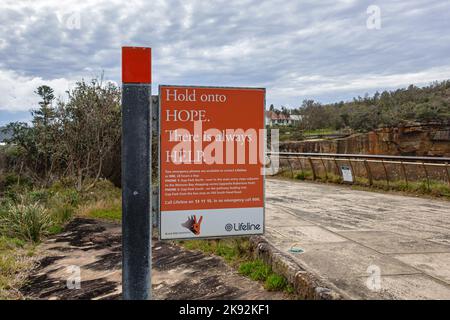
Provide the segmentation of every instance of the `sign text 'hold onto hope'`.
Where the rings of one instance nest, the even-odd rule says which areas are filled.
[[[165,89],[164,101],[169,107],[163,111],[164,123],[180,123],[180,127],[163,130],[168,136],[168,141],[175,144],[169,150],[165,150],[164,161],[176,164],[250,164],[263,163],[264,157],[265,130],[258,127],[234,128],[225,127],[220,125],[221,116],[217,117],[217,113],[221,113],[221,110],[213,110],[217,108],[229,108],[229,98],[227,93],[220,93],[200,92],[195,89],[180,89],[171,87]],[[214,127],[208,126],[210,118],[207,113],[214,113],[214,123],[220,124]],[[236,119],[240,117],[239,113],[233,113]],[[246,106],[242,104],[241,108],[245,110]],[[223,111],[222,116],[229,113]],[[190,126],[185,123],[192,122]]]

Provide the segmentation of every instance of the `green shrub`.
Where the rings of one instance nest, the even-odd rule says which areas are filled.
[[[63,206],[56,207],[52,209],[51,210],[51,216],[54,223],[59,224],[63,224],[67,222],[73,215],[75,211],[74,207],[73,207],[69,205],[61,205]]]
[[[237,238],[224,239],[202,240],[188,240],[179,242],[184,248],[191,250],[199,250],[206,253],[210,254],[214,254],[223,257],[226,261],[228,263],[232,265],[238,266],[239,263],[248,258],[250,245],[247,237],[241,237]]]
[[[69,220],[74,214],[79,201],[78,193],[73,189],[69,189],[57,192],[48,200],[47,205],[53,221],[57,224],[63,224]]]
[[[50,228],[49,226],[48,233],[50,235],[54,235],[62,232],[64,228],[63,227],[62,225],[58,224],[53,224]]]
[[[108,180],[99,180],[91,189],[80,194],[80,201],[85,202],[93,202],[102,200],[105,201],[110,201],[115,200],[121,197],[121,189],[116,187],[113,183]]]
[[[261,281],[265,281],[267,278],[271,273],[271,268],[262,261],[260,260],[256,260],[254,261],[246,262],[242,263],[239,267],[239,273],[246,276],[250,277],[252,280]]]
[[[432,195],[439,196],[449,197],[450,199],[450,186],[447,184],[445,184],[437,182],[431,182],[430,185],[430,192]]]
[[[21,239],[0,236],[0,300],[7,299],[17,299],[21,297],[17,293],[17,289],[21,287],[25,281],[25,277],[19,274],[24,270],[32,267],[33,263],[32,259],[27,259],[29,252],[33,252],[35,246],[31,246]]]
[[[94,209],[90,211],[89,216],[96,218],[110,220],[116,221],[121,220],[122,216],[122,211],[120,207],[119,207],[114,208]]]
[[[33,190],[28,193],[28,195],[31,201],[35,202],[46,203],[52,195],[50,191],[45,189],[42,189],[38,190]]]
[[[250,243],[247,237],[244,238],[240,237],[238,238],[234,238],[232,239],[233,243],[233,245],[238,256],[242,257],[246,257],[249,255],[250,249]]]
[[[0,231],[5,235],[35,242],[39,242],[42,236],[48,234],[48,230],[52,225],[52,220],[44,206],[37,202],[28,203],[28,199],[21,195],[19,203],[10,202],[2,212],[0,218]]]
[[[4,193],[4,200],[8,201],[10,200],[14,202],[20,201],[19,200],[20,195],[28,192],[28,187],[18,184],[14,184],[7,187]]]
[[[65,200],[66,204],[67,204],[74,207],[78,206],[80,202],[80,196],[78,192],[74,189],[67,189],[57,195],[60,195]]]
[[[289,293],[294,293],[293,287],[289,286],[288,282],[284,276],[274,273],[269,265],[266,264],[260,259],[256,260],[245,262],[240,265],[238,270],[240,274],[248,277],[253,280],[258,281],[264,282],[264,286],[267,290],[272,291],[285,291]]]
[[[307,177],[305,173],[303,172],[301,172],[295,175],[295,179],[302,180],[306,180],[306,176]]]
[[[179,241],[180,244],[187,249],[192,250],[200,250],[205,253],[218,255],[224,258],[226,262],[237,268],[239,273],[255,281],[259,281],[264,282],[264,285],[267,290],[280,291],[285,291],[288,293],[293,293],[294,289],[290,286],[284,277],[273,272],[270,266],[259,259],[255,260],[250,256],[250,243],[248,237],[242,237],[242,238],[211,240],[193,240]]]
[[[287,281],[283,276],[276,274],[273,273],[269,275],[265,281],[265,288],[270,291],[281,291],[285,289],[288,285]]]
[[[229,262],[233,260],[238,255],[237,248],[235,247],[230,243],[218,242],[216,248],[216,254],[222,257],[227,261]]]

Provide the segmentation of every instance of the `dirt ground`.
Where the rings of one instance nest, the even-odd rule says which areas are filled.
[[[26,285],[20,289],[25,299],[121,299],[121,228],[119,224],[89,219],[77,218],[66,226],[64,232],[48,239],[40,247],[38,251],[39,257],[38,261],[28,278]],[[283,293],[265,291],[261,284],[241,276],[220,258],[206,255],[200,252],[187,250],[172,243],[153,240],[153,264],[152,277],[153,299],[285,299],[289,298]],[[81,279],[79,288],[77,288],[77,278]]]

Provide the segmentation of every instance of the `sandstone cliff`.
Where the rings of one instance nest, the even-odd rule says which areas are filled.
[[[317,140],[280,143],[280,151],[326,153],[355,154],[375,154],[421,156],[439,156],[450,157],[450,123],[445,125],[433,123],[427,124],[411,124],[406,126],[395,128],[382,128],[368,133],[360,134],[355,134],[345,138],[330,140]]]

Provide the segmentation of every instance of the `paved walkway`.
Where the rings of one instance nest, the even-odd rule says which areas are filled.
[[[266,179],[266,238],[272,245],[289,255],[305,268],[330,282],[349,298],[358,299],[450,299],[450,202],[363,191],[357,191],[345,186],[272,179]],[[305,253],[287,253],[294,244],[304,249]]]

